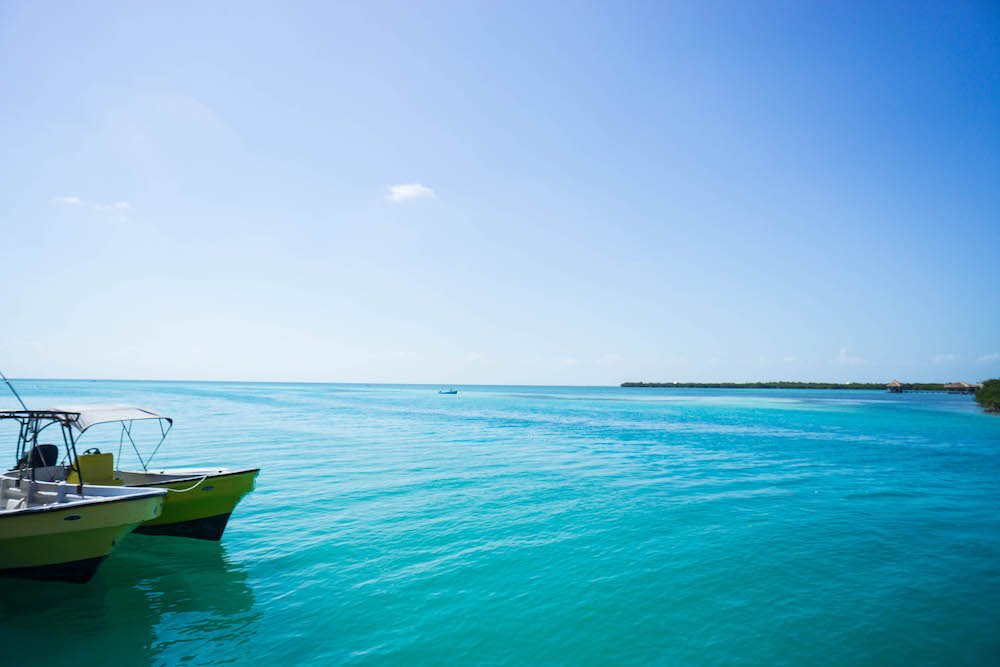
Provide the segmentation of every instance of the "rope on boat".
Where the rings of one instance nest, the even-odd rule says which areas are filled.
[[[196,482],[191,486],[185,489],[176,489],[165,487],[167,491],[177,493],[185,493],[190,491],[194,489],[204,482],[209,476],[204,476]]]

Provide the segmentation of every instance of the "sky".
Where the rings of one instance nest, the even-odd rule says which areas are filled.
[[[1000,375],[1000,7],[994,2],[653,2],[57,3],[0,1],[0,369],[15,377],[527,384],[615,384],[628,380],[975,381]]]

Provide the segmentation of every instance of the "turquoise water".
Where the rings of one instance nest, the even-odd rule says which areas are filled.
[[[87,586],[2,580],[0,638],[19,664],[401,664],[430,663],[525,664],[967,665],[1000,663],[1000,417],[981,414],[968,396],[867,392],[481,387],[442,397],[431,387],[206,383],[23,381],[18,384],[30,407],[69,402],[125,402],[154,407],[178,419],[159,464],[262,466],[257,490],[240,505],[221,544],[130,535]],[[13,458],[13,430],[0,430]],[[117,432],[108,430],[107,442],[117,447]]]

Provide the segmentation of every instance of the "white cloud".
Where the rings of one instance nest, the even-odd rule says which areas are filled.
[[[64,205],[77,207],[104,214],[119,214],[117,219],[121,222],[127,222],[127,217],[123,214],[132,207],[127,201],[121,201],[105,203],[85,200],[77,196],[61,196],[54,198],[56,202]]]
[[[395,202],[400,202],[419,199],[432,199],[437,198],[434,190],[424,185],[417,183],[399,184],[389,186],[385,199]]]
[[[992,353],[990,354],[986,354],[978,358],[979,363],[988,363],[1000,361],[1000,353]]]
[[[957,360],[957,355],[953,353],[946,353],[942,354],[939,354],[934,357],[933,363],[938,364],[943,364],[953,362]]]
[[[846,347],[841,348],[837,357],[832,362],[841,365],[856,365],[865,363],[865,359],[851,355]]]

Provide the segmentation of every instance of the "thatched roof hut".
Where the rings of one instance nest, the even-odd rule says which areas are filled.
[[[893,380],[886,385],[887,391],[894,393],[901,393],[903,390],[903,385],[897,380]]]

